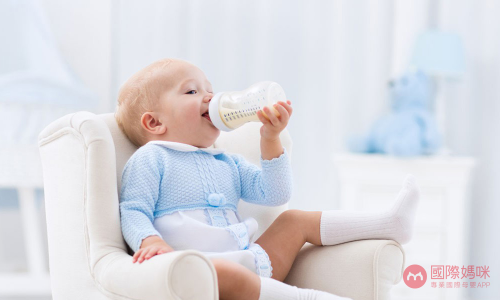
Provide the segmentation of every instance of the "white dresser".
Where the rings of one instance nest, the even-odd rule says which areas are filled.
[[[416,289],[409,288],[403,280],[393,288],[392,299],[405,300],[464,300],[468,289],[462,287],[462,282],[468,282],[467,278],[461,279],[431,279],[431,265],[457,265],[460,269],[469,265],[468,257],[469,215],[471,203],[468,192],[471,171],[476,161],[471,157],[430,156],[411,158],[401,158],[379,155],[338,153],[333,155],[333,162],[338,171],[340,194],[340,204],[339,209],[368,211],[390,208],[393,204],[407,173],[414,174],[421,189],[421,197],[417,214],[415,234],[412,240],[403,246],[406,256],[405,267],[414,264],[420,265],[427,271],[427,280],[423,287]],[[439,282],[460,282],[460,288],[439,288]],[[436,282],[437,287],[431,287],[431,282]]]

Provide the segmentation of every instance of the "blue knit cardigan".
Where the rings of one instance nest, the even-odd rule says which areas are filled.
[[[280,157],[267,160],[260,159],[262,169],[244,159],[242,155],[226,153],[220,149],[199,148],[186,144],[162,141],[154,141],[143,146],[134,153],[124,167],[120,195],[120,208],[122,232],[126,241],[134,251],[138,251],[143,239],[152,235],[161,236],[153,225],[154,219],[177,211],[210,208],[230,209],[236,212],[239,199],[256,204],[268,206],[277,206],[287,203],[291,197],[292,189],[292,174],[290,160],[285,147]]]

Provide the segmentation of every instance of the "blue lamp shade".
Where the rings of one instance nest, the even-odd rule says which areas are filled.
[[[411,66],[424,70],[427,74],[450,77],[457,77],[461,75],[465,72],[465,60],[464,49],[461,38],[456,34],[452,33],[448,33],[432,30],[424,33],[419,36],[416,43],[411,61]]]

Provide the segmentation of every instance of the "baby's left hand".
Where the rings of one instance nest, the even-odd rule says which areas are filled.
[[[264,124],[261,128],[260,132],[262,138],[273,140],[279,137],[280,132],[286,127],[291,116],[293,111],[291,105],[291,101],[287,100],[287,103],[280,101],[274,104],[274,108],[281,114],[278,118],[268,107],[264,107],[264,111],[269,118],[268,120],[263,114],[262,111],[257,111],[257,115],[260,121]]]

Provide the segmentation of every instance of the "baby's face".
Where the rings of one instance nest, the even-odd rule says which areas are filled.
[[[203,148],[211,146],[219,136],[220,130],[216,128],[208,118],[202,115],[206,112],[208,116],[209,103],[213,96],[213,90],[211,84],[207,79],[205,75],[200,69],[193,65],[185,62],[175,62],[169,66],[169,70],[165,75],[169,78],[163,82],[168,82],[161,93],[160,99],[162,108],[158,112],[161,124],[166,128],[165,132],[160,138],[164,140],[189,144],[198,147]]]

